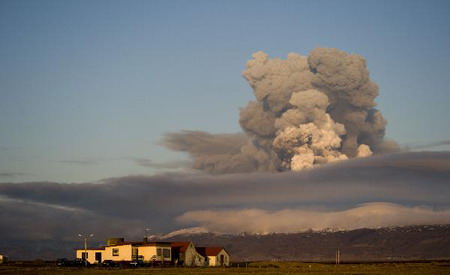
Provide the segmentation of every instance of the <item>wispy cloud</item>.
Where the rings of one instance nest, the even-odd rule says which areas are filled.
[[[144,167],[146,167],[158,169],[186,169],[190,167],[191,163],[190,161],[186,160],[175,161],[165,162],[154,162],[154,161],[150,159],[140,158],[130,158],[138,165]]]
[[[87,166],[96,165],[101,161],[97,160],[87,159],[82,159],[84,160],[78,159],[80,160],[62,160],[59,162],[66,164],[76,165]]]
[[[426,144],[418,145],[416,145],[408,146],[409,149],[427,149],[441,146],[450,145],[450,140],[441,140],[443,141],[439,141]]]
[[[0,145],[0,151],[8,151],[19,148],[20,147],[14,146],[10,146]]]
[[[18,172],[0,172],[0,177],[3,178],[13,178],[15,177],[28,175],[29,174]]]

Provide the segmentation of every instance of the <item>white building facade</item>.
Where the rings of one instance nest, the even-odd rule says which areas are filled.
[[[167,242],[123,242],[99,248],[79,249],[76,252],[76,257],[79,258],[86,259],[91,264],[98,264],[104,261],[128,262],[140,260],[146,263],[157,262],[171,262],[171,243]]]

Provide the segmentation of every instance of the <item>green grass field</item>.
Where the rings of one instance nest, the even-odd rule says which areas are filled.
[[[166,275],[175,274],[450,274],[450,262],[405,263],[342,264],[337,266],[332,264],[306,263],[294,262],[254,262],[247,266],[241,265],[243,267],[223,268],[137,268],[129,269],[92,267],[86,268],[58,267],[47,264],[36,265],[30,264],[10,264],[0,265],[0,274],[27,274],[31,273],[36,274],[168,274]]]

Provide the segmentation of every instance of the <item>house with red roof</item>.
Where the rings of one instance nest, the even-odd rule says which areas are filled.
[[[196,249],[199,254],[205,257],[205,265],[210,266],[229,266],[230,262],[230,254],[222,247],[197,247]]]
[[[228,252],[222,247],[195,247],[192,242],[150,242],[145,238],[143,242],[125,242],[123,238],[111,238],[107,240],[107,245],[95,248],[79,249],[76,250],[76,257],[82,259],[86,259],[89,264],[99,264],[105,261],[110,261],[126,263],[139,260],[145,263],[170,264],[188,266],[229,266],[230,256]]]
[[[205,266],[205,257],[198,253],[193,243],[191,242],[171,242],[172,254],[172,260],[175,265],[194,266]]]

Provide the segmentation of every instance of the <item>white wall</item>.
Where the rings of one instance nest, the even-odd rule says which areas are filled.
[[[229,266],[230,258],[228,253],[223,249],[217,254],[219,255],[215,256],[208,256],[208,265],[211,266],[221,266],[220,259],[221,255],[223,255],[224,256],[224,260],[223,265],[225,266]]]
[[[124,261],[131,261],[132,259],[132,246],[133,245],[130,244],[126,245],[122,245],[105,247],[104,259],[102,260]],[[118,249],[118,254],[117,256],[113,256],[113,251],[114,249]]]
[[[193,244],[191,243],[190,243],[185,253],[180,253],[180,256],[184,256],[184,265],[189,266],[204,266],[205,264],[205,258],[197,252]]]
[[[102,253],[102,261],[106,260],[104,258],[105,250],[93,250],[89,249],[87,250],[86,250],[88,255],[86,256],[88,256],[86,260],[91,264],[95,264],[97,263],[95,259],[95,253],[98,252]],[[82,253],[86,252],[85,251],[84,249],[80,249],[76,251],[76,258],[82,258]]]
[[[171,255],[172,251],[170,246],[155,245],[157,246],[139,246],[138,249],[138,255],[142,255],[144,257],[144,261],[146,262],[150,262],[154,260],[157,261],[171,262]],[[170,252],[168,256],[164,257],[164,253],[163,250],[167,248]],[[161,254],[159,257],[157,254],[157,249],[161,249]]]

